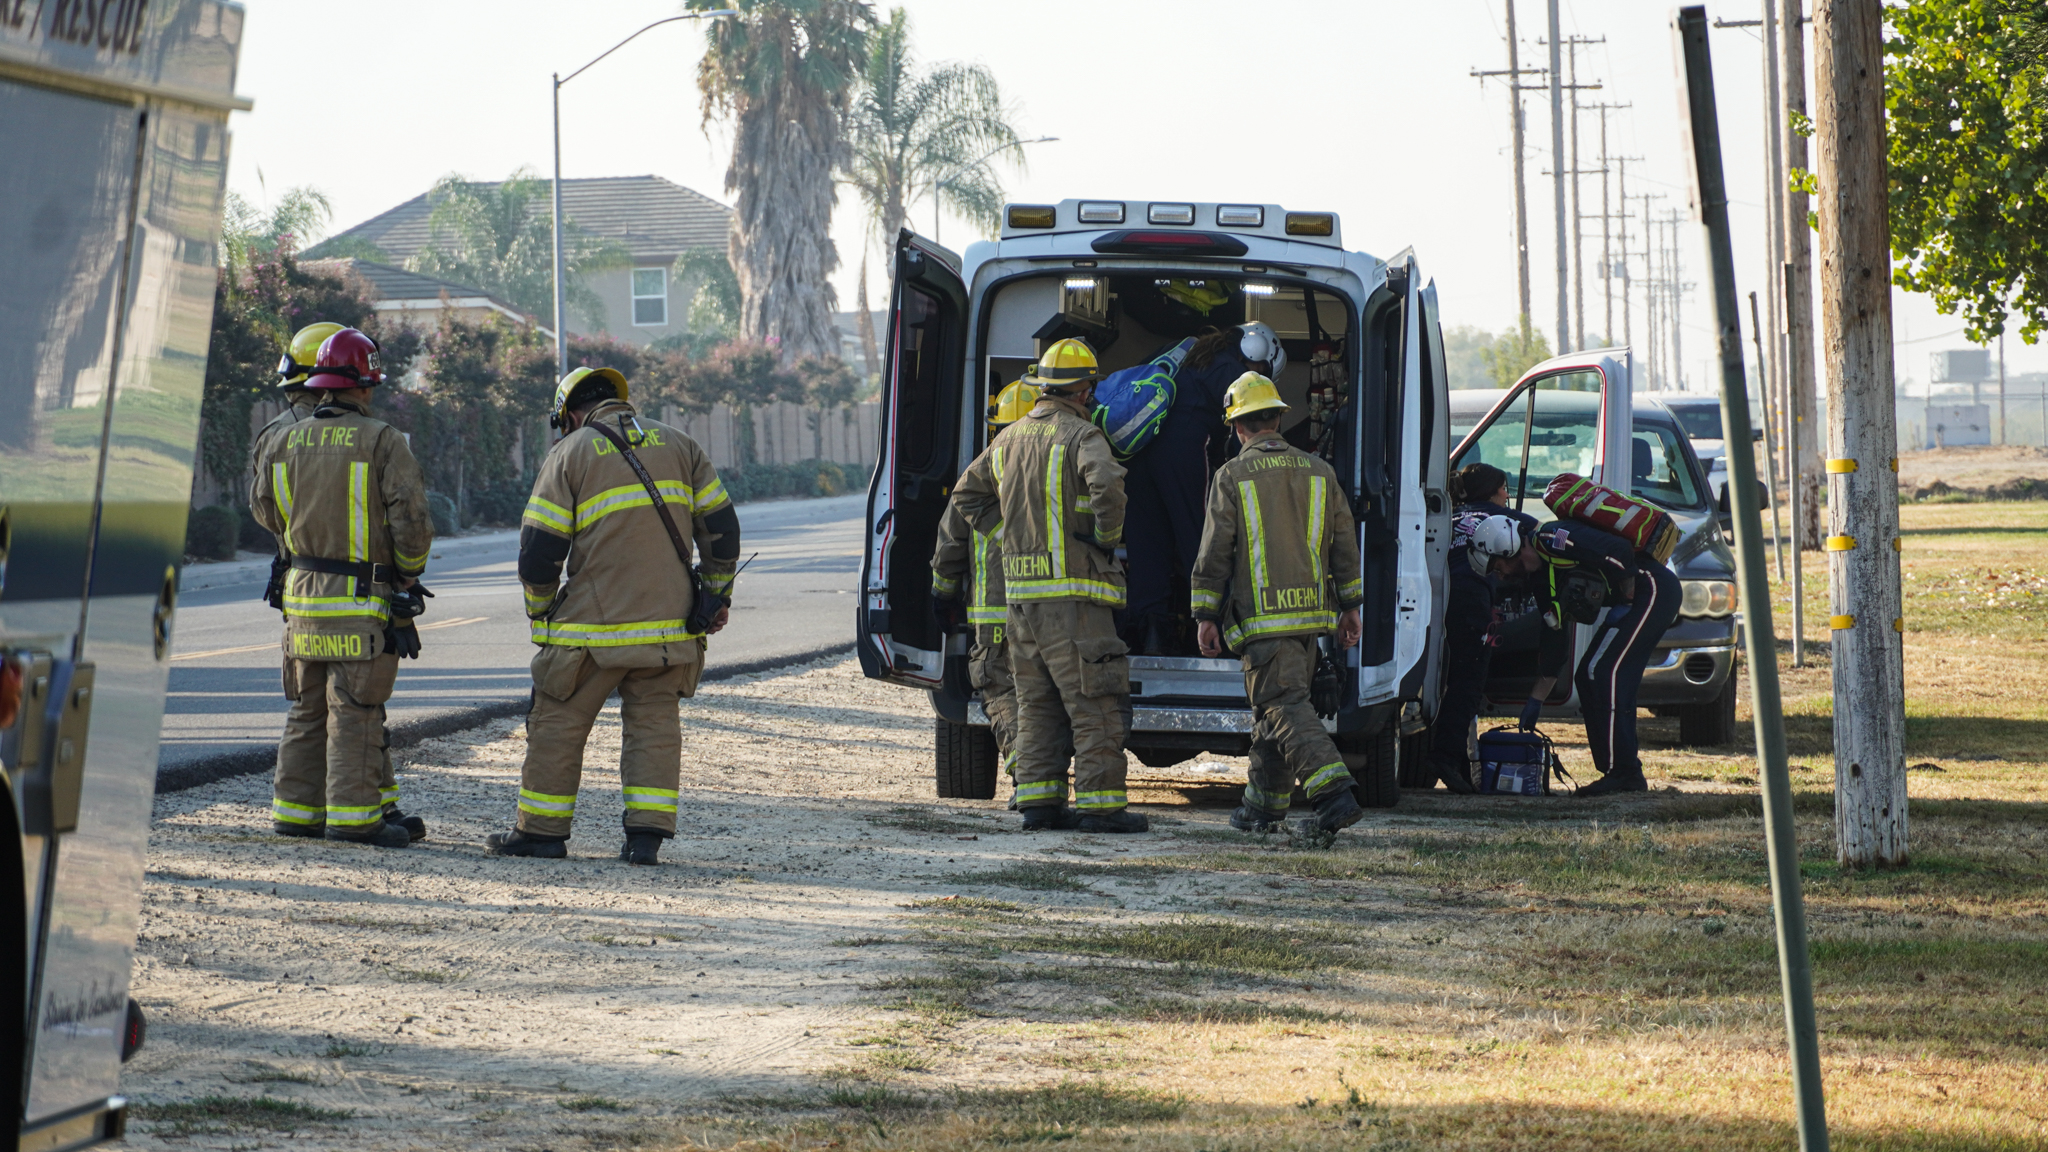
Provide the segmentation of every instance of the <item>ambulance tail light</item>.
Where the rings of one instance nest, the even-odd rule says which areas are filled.
[[[1234,257],[1244,255],[1248,250],[1246,244],[1235,236],[1208,232],[1145,230],[1130,229],[1114,231],[1101,236],[1091,244],[1095,252],[1210,257]]]

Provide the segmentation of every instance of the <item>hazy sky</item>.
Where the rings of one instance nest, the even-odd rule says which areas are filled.
[[[1028,171],[1010,173],[1012,198],[1049,201],[1072,196],[1259,201],[1341,213],[1347,245],[1386,257],[1410,246],[1438,286],[1445,323],[1508,328],[1516,311],[1510,142],[1506,91],[1470,78],[1470,69],[1505,67],[1504,0],[1265,0],[1259,2],[1109,0],[912,0],[913,39],[923,61],[974,60],[990,66],[1006,89],[1024,135],[1060,138],[1028,149]],[[249,0],[239,88],[256,106],[235,116],[231,187],[258,204],[289,186],[316,185],[333,200],[337,231],[393,206],[450,172],[494,180],[521,166],[549,173],[549,73],[572,71],[642,24],[678,12],[678,0],[361,0],[339,7],[300,0]],[[693,22],[655,29],[562,89],[564,176],[656,174],[730,203],[723,181],[730,137],[716,124],[703,131],[693,72],[704,40]],[[1608,116],[1609,152],[1629,158],[1629,193],[1663,194],[1655,209],[1685,208],[1668,6],[1634,0],[1562,0],[1563,34],[1606,40],[1580,50],[1578,82],[1606,85],[1584,99],[1631,105]],[[1754,29],[1712,33],[1741,292],[1762,291],[1761,61]],[[1527,92],[1533,309],[1538,329],[1552,329],[1554,260],[1547,95]],[[1925,381],[1930,350],[1960,346],[1959,323],[1919,297],[1895,295],[1899,381]],[[1695,288],[1684,304],[1686,372],[1694,389],[1711,386],[1708,295],[1699,229],[1683,224],[1679,243]],[[847,195],[835,220],[840,307],[851,309],[865,237],[856,201]],[[1518,0],[1524,67],[1543,65],[1546,9],[1541,0]],[[2048,371],[2048,350],[2007,338],[2009,371]],[[1580,118],[1580,168],[1598,167],[1600,120],[1590,111]],[[1605,307],[1600,280],[1586,282],[1587,328],[1599,332]],[[972,228],[948,218],[939,239],[961,248]],[[1752,4],[1709,5],[1716,18],[1755,18]],[[1588,269],[1599,259],[1598,219],[1585,222]],[[1599,214],[1599,179],[1583,178],[1584,212]],[[885,276],[870,258],[870,300],[879,308]],[[914,227],[932,228],[929,199],[913,207]],[[1634,335],[1641,346],[1646,322],[1638,297]]]

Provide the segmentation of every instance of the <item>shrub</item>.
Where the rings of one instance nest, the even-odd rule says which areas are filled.
[[[833,496],[866,487],[869,469],[860,465],[845,465],[823,460],[810,460],[787,465],[759,464],[721,476],[726,488],[735,502],[775,498]]]
[[[452,499],[442,493],[430,491],[427,497],[430,514],[434,531],[437,536],[447,536],[455,534],[458,527],[457,509]]]
[[[188,555],[201,560],[230,560],[234,558],[239,527],[237,514],[234,509],[217,505],[192,510],[189,516],[185,549]]]
[[[246,550],[270,553],[276,552],[276,541],[274,536],[257,521],[248,509],[239,509],[239,520],[238,543],[239,547]]]
[[[492,481],[471,491],[469,495],[470,518],[475,523],[492,526],[515,526],[519,523],[532,488],[532,479],[507,478]]]

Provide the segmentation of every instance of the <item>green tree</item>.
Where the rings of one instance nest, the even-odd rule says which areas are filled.
[[[654,346],[660,349],[682,351],[692,358],[701,358],[718,346],[738,337],[741,300],[737,277],[727,256],[719,250],[703,248],[685,251],[672,266],[671,277],[676,284],[691,286],[691,296],[685,312],[687,332],[662,338]]]
[[[413,270],[474,286],[499,297],[547,323],[553,323],[553,243],[549,185],[524,167],[497,184],[472,182],[457,174],[441,178],[430,192],[429,241],[407,264]],[[564,294],[566,306],[597,333],[607,329],[603,303],[583,280],[591,273],[630,266],[630,255],[620,243],[586,234],[564,218],[564,250],[568,276]]]
[[[306,249],[323,234],[332,217],[332,205],[324,193],[310,185],[288,189],[266,213],[233,191],[227,192],[223,207],[221,257],[223,264],[241,269],[256,261],[276,259],[282,247],[295,251]]]
[[[686,0],[686,7],[696,12],[735,7],[739,15],[712,20],[698,73],[704,121],[727,115],[734,120],[734,147],[724,186],[736,199],[729,252],[741,292],[740,335],[790,358],[836,355],[835,295],[828,279],[840,262],[828,230],[837,197],[833,177],[846,153],[845,123],[854,87],[865,62],[874,9],[863,0]]]
[[[898,232],[909,225],[908,206],[929,193],[954,212],[992,231],[998,226],[1005,191],[992,165],[998,158],[1022,167],[1019,132],[1013,127],[994,73],[979,64],[945,63],[920,73],[912,50],[909,18],[900,7],[869,38],[867,63],[847,121],[848,151],[840,178],[855,189],[867,214],[869,238],[892,250]],[[880,372],[871,313],[866,298],[867,263],[864,249],[860,271],[859,321],[869,377]]]
[[[1553,353],[1545,336],[1533,329],[1528,316],[1520,317],[1519,326],[1505,331],[1493,341],[1492,346],[1478,351],[1491,381],[1490,386],[1503,389],[1512,387],[1528,369],[1552,357]]]
[[[1984,342],[2003,332],[2008,312],[2018,312],[2021,338],[2032,344],[2048,324],[2048,172],[2048,21],[2038,0],[1914,0],[1886,10],[1893,34],[1887,42],[1886,93],[1889,132],[1890,212],[1895,285],[1930,295],[1943,312],[1962,316],[1968,341]]]

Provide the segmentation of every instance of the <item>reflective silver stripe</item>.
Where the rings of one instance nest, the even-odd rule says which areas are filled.
[[[368,463],[358,461],[350,464],[350,530],[349,559],[355,563],[369,560],[369,522]],[[359,595],[367,596],[370,590],[367,586],[352,589]]]
[[[1306,534],[1311,575],[1311,586],[1315,588],[1319,599],[1323,596],[1323,541],[1327,499],[1325,481],[1321,475],[1313,475],[1309,478],[1310,492],[1308,523]]]
[[[383,819],[383,809],[381,804],[364,807],[329,807],[327,821],[330,825],[359,826],[381,823]]]
[[[1252,573],[1254,587],[1253,604],[1257,605],[1263,601],[1257,592],[1268,585],[1266,542],[1256,486],[1253,481],[1246,480],[1239,483],[1240,502],[1244,516],[1247,540],[1250,546]]]
[[[1046,478],[1046,517],[1048,546],[1055,579],[1064,578],[1067,573],[1067,542],[1064,526],[1063,466],[1065,450],[1064,445],[1054,445],[1050,452]]]

